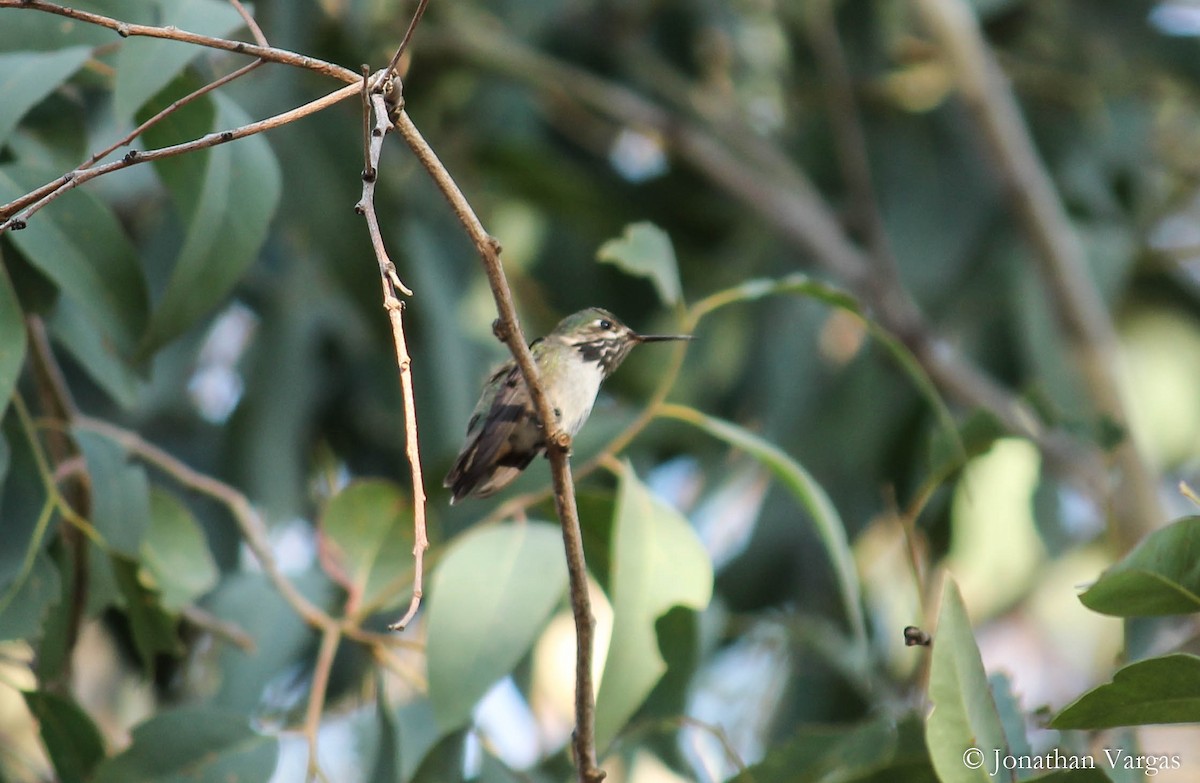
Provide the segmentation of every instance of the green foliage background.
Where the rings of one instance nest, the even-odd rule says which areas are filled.
[[[1045,775],[1050,781],[1136,780],[1165,757],[1158,780],[1192,780],[1200,769],[1194,733],[1129,728],[1200,721],[1193,614],[1200,610],[1197,517],[1175,487],[1200,465],[1200,369],[1195,166],[1200,99],[1195,38],[1164,33],[1170,3],[1004,0],[967,2],[999,58],[1119,336],[1131,432],[1096,413],[1007,190],[913,3],[834,1],[835,29],[812,2],[433,2],[405,65],[405,107],[497,239],[528,335],[585,306],[606,306],[640,331],[695,330],[685,355],[668,346],[641,347],[610,382],[574,449],[574,465],[586,465],[634,421],[639,427],[613,467],[580,474],[580,511],[607,649],[598,705],[602,762],[613,780],[866,781],[995,780],[962,762],[967,747],[1030,755],[1120,747],[1143,763]],[[430,512],[429,591],[421,621],[394,642],[383,634],[412,591],[412,520],[397,372],[372,249],[356,204],[363,165],[361,108],[352,100],[270,133],[101,177],[64,195],[0,240],[0,781],[304,780],[305,713],[324,651],[332,656],[318,739],[323,774],[343,781],[568,780],[569,674],[554,676],[569,609],[545,466],[539,460],[501,500],[533,492],[514,521],[483,501],[448,506],[439,480],[454,458],[481,379],[506,354],[490,332],[495,310],[475,252],[438,192],[400,139],[387,139],[376,199],[387,246],[413,296],[405,311]],[[131,37],[13,4],[0,8],[0,203],[53,180],[178,98],[245,60],[177,42]],[[947,350],[995,379],[1071,445],[1066,460],[1008,436],[1001,416],[930,378],[909,334],[893,332],[787,228],[805,217],[782,193],[813,195],[863,247],[877,214],[902,286]],[[253,11],[272,45],[349,66],[386,63],[412,10],[394,1],[262,2]],[[338,86],[311,73],[270,64],[175,113],[137,143],[147,150],[289,110]],[[245,495],[270,526],[275,551],[300,596],[367,635],[321,637],[252,561],[229,509],[103,426],[108,421]],[[1134,436],[1164,500],[1162,519],[1115,520],[1111,486],[1081,482],[1084,464]],[[89,0],[76,6],[124,20],[250,40],[237,13],[221,0]],[[864,134],[858,150],[830,114],[832,73],[818,46],[837,38]],[[838,158],[863,154],[873,185],[867,205]],[[934,651],[902,646],[908,624],[934,631]],[[1147,536],[1131,553],[1114,529]],[[510,690],[478,703],[504,677]]]

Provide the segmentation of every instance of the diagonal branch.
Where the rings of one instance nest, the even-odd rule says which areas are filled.
[[[488,234],[459,188],[405,111],[400,107],[394,118],[397,128],[445,197],[475,246],[483,264],[499,314],[494,329],[508,347],[520,369],[544,429],[555,492],[555,506],[562,527],[570,584],[570,596],[576,631],[575,714],[576,720],[573,747],[580,783],[599,783],[606,774],[597,767],[594,731],[594,700],[591,671],[593,651],[594,623],[587,587],[587,572],[572,476],[569,463],[570,437],[559,427],[518,321],[511,292],[501,263],[499,242]]]
[[[1117,369],[1117,333],[1099,292],[1088,271],[1084,247],[1034,146],[1009,83],[983,37],[973,11],[961,0],[917,0],[916,6],[941,47],[960,89],[960,93],[1006,186],[1013,207],[1035,249],[1047,292],[1096,414],[1106,416],[1127,431],[1128,418]],[[1124,552],[1165,517],[1153,475],[1128,432],[1126,439],[1112,454],[1121,474],[1110,496],[1114,502],[1113,541]]]

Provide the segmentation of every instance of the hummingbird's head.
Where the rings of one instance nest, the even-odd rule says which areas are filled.
[[[650,342],[691,339],[691,335],[641,335],[625,325],[611,313],[601,308],[588,308],[571,315],[561,321],[551,333],[567,345],[579,351],[585,361],[598,362],[605,376],[614,372],[634,346],[643,342]]]

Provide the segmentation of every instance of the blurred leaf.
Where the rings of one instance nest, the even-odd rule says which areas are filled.
[[[0,418],[2,418],[15,388],[24,360],[26,348],[26,332],[21,308],[4,266],[0,266]],[[0,469],[0,477],[4,473]]]
[[[419,760],[419,764],[408,783],[457,783],[465,780],[464,769],[464,757],[466,750],[466,741],[467,731],[463,730],[449,734],[436,742]]]
[[[1085,693],[1065,708],[1051,721],[1050,727],[1060,729],[1096,729],[1138,725],[1200,722],[1200,657],[1182,653],[1139,661],[1116,670],[1112,681]]]
[[[150,488],[149,526],[141,545],[142,579],[149,577],[151,587],[160,593],[163,607],[169,612],[177,613],[213,588],[217,582],[219,574],[203,532],[187,507],[171,494],[156,488]]]
[[[675,305],[683,301],[676,256],[669,236],[660,227],[648,222],[629,224],[620,238],[607,240],[597,251],[597,260],[614,264],[630,275],[648,278],[652,281],[661,301],[668,305]]]
[[[44,627],[44,620],[48,611],[61,600],[61,583],[60,574],[48,556],[39,550],[34,557],[30,571],[17,582],[0,582],[3,586],[0,596],[0,641],[20,639],[32,640],[39,637]]]
[[[439,727],[447,732],[466,724],[477,701],[527,653],[562,597],[568,581],[559,527],[541,522],[485,528],[467,532],[451,545],[433,576],[428,607],[427,646],[429,692]]]
[[[1032,752],[1026,733],[1026,718],[1012,689],[1012,684],[1007,674],[999,673],[990,676],[987,681],[992,694],[1005,736],[1009,743],[1009,749],[1012,754],[1018,756],[1029,756]],[[1016,770],[1022,779],[1032,776],[1033,770]]]
[[[211,704],[240,713],[251,713],[261,709],[265,690],[273,680],[310,664],[309,656],[315,647],[315,633],[291,608],[262,573],[241,572],[226,576],[205,602],[205,606],[215,615],[244,629],[255,641],[255,651],[250,653],[230,645],[222,646],[215,664],[221,674],[219,686]],[[305,597],[319,606],[329,606],[332,599],[330,585],[319,573],[307,572],[288,576]]]
[[[150,522],[150,508],[149,487],[145,471],[141,465],[130,462],[126,450],[109,438],[87,430],[77,429],[72,434],[85,458],[91,486],[91,522],[112,550],[135,560],[140,555],[142,542]]]
[[[28,228],[6,235],[36,269],[42,272],[79,305],[90,322],[121,352],[129,352],[145,327],[148,301],[145,281],[137,262],[137,254],[112,211],[88,191],[75,188],[32,217]],[[0,202],[10,201],[60,176],[61,172],[11,164],[0,167]]]
[[[31,713],[36,719],[46,751],[61,783],[82,783],[89,778],[94,768],[105,756],[104,741],[95,724],[76,702],[58,694],[41,691],[24,691],[22,694]]]
[[[124,600],[124,609],[129,619],[133,640],[145,672],[149,677],[154,672],[158,655],[179,656],[185,651],[176,631],[177,620],[165,609],[157,592],[144,586],[139,579],[139,564],[134,560],[114,554],[111,560],[118,587]]]
[[[1012,755],[988,682],[959,590],[951,578],[945,578],[941,608],[933,646],[929,685],[929,700],[934,705],[926,724],[926,742],[941,783],[962,783],[992,781],[986,764],[974,769],[963,762],[965,750],[977,747],[986,760],[998,749],[1002,755]],[[1003,770],[999,778],[1016,781],[1015,770]]]
[[[1087,768],[1059,770],[1037,777],[1029,779],[1030,783],[1111,783],[1111,778],[1100,767]]]
[[[365,605],[371,607],[399,596],[381,595],[380,591],[412,572],[413,564],[410,554],[412,545],[411,505],[401,490],[393,483],[381,480],[364,480],[351,483],[336,494],[329,502],[322,516],[319,528],[326,572],[350,594],[348,605],[353,612]]]
[[[5,13],[5,22],[0,27],[0,51],[60,50],[67,46],[86,45],[89,49],[113,42],[113,31],[88,24],[67,22],[58,16],[33,11],[32,7],[28,13]],[[156,22],[159,0],[76,0],[70,4],[73,8],[104,14],[130,22],[152,24]]]
[[[260,134],[208,149],[201,181],[178,181],[163,175],[187,222],[187,233],[165,292],[155,309],[140,349],[144,355],[180,335],[222,302],[259,253],[280,197],[281,175],[278,161],[268,143]],[[242,109],[219,93],[211,96],[217,108],[212,131],[246,124],[251,120]],[[188,165],[193,167],[202,157],[196,156]]]
[[[118,118],[128,122],[141,106],[152,98],[168,84],[193,60],[206,51],[201,47],[161,38],[133,37],[124,41],[117,56],[113,104]],[[244,22],[231,4],[217,0],[172,0],[161,4],[162,12],[161,26],[172,25],[189,32],[216,37],[223,37],[243,26]]]
[[[733,447],[747,452],[771,472],[810,514],[841,589],[844,608],[858,647],[856,655],[865,653],[866,635],[859,581],[854,560],[840,515],[824,490],[798,462],[777,447],[756,435],[732,423],[704,415],[698,411],[680,406],[672,406],[661,411],[660,415],[690,423]]]
[[[375,677],[376,698],[375,703],[375,714],[378,732],[378,741],[369,783],[394,783],[405,780],[401,775],[402,764],[401,739],[398,723],[387,698],[386,685],[382,668],[376,670]]]
[[[438,744],[442,734],[437,725],[432,704],[425,698],[419,698],[404,704],[395,711],[396,728],[399,734],[399,745],[401,774],[397,780],[409,781],[413,779],[424,760]],[[454,734],[446,740],[452,743],[456,737],[461,741],[461,734]],[[392,779],[380,783],[393,783]],[[461,753],[461,744],[458,748]]]
[[[22,52],[0,53],[0,148],[23,116],[76,72],[93,55],[90,47],[78,46],[51,52]]]
[[[656,621],[673,607],[681,605],[700,611],[711,601],[713,578],[712,565],[707,553],[689,522],[676,510],[653,495],[638,478],[628,462],[621,474],[615,513],[611,597],[613,608],[613,629],[596,703],[596,747],[603,753],[658,682],[666,669],[657,641]]]
[[[277,739],[254,732],[245,715],[206,706],[180,708],[160,713],[133,728],[131,745],[123,752],[101,763],[95,777],[95,783],[129,783],[133,781],[172,783],[218,783],[267,781],[274,770],[278,753]]]
[[[1079,597],[1082,603],[1095,612],[1124,617],[1194,613],[1200,611],[1200,517],[1194,516],[1181,519],[1151,533],[1120,561],[1109,568]]]
[[[122,408],[131,409],[135,404],[140,383],[139,378],[113,344],[87,322],[84,308],[73,301],[72,297],[65,294],[60,296],[52,312],[46,320],[48,332],[57,343],[67,350],[97,384],[113,398]]]

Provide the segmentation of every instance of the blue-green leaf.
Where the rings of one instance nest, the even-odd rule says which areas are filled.
[[[682,292],[676,256],[670,238],[660,227],[648,222],[629,224],[620,238],[608,240],[597,251],[598,260],[614,264],[627,273],[636,276],[648,278],[652,281],[661,300],[668,305],[674,305],[682,301]]]
[[[676,605],[702,610],[711,600],[713,577],[711,560],[691,525],[677,510],[655,497],[638,478],[627,462],[620,483],[615,513],[611,582],[613,629],[596,705],[596,748],[606,749],[667,670],[659,649],[655,625],[658,619]]]
[[[1120,561],[1109,568],[1080,597],[1081,602],[1091,610],[1105,614],[1126,617],[1180,614],[1200,612],[1200,515],[1181,519],[1151,533]]]
[[[929,683],[929,698],[934,706],[926,721],[926,743],[941,783],[990,783],[994,780],[1016,781],[1015,770],[1004,770],[993,779],[985,762],[977,767],[965,754],[970,750],[978,751],[981,759],[991,758],[996,751],[1006,757],[1012,754],[986,675],[959,590],[953,581],[947,577],[943,589],[941,610],[935,634]]]
[[[91,522],[104,538],[110,549],[133,559],[138,558],[144,536],[150,521],[149,488],[145,470],[141,465],[130,462],[124,449],[109,438],[87,430],[75,430],[74,437],[85,458],[92,488],[91,511]]]
[[[1061,729],[1098,729],[1122,726],[1200,722],[1200,657],[1182,652],[1132,663],[1116,671],[1112,681],[1087,692],[1069,705],[1052,720],[1051,727]]]
[[[107,206],[85,190],[77,189],[64,195],[31,218],[27,229],[6,234],[27,259],[76,302],[94,328],[98,327],[104,339],[112,342],[119,353],[130,353],[146,323],[148,300],[146,285],[133,248],[115,216]],[[33,169],[18,165],[0,166],[0,202],[11,201],[59,176],[61,172]]]
[[[194,59],[206,51],[203,47],[160,38],[138,37],[126,39],[117,57],[114,96],[114,109],[121,120],[132,118],[139,108],[163,89]],[[171,25],[190,32],[222,38],[242,26],[244,22],[231,4],[217,0],[173,0],[162,3],[163,15],[161,25]]]
[[[453,543],[433,577],[428,608],[427,657],[430,695],[439,728],[446,733],[467,723],[475,703],[527,653],[565,592],[567,575],[559,527],[539,522],[487,528],[468,532]]]
[[[73,699],[54,693],[43,691],[25,691],[23,695],[27,706],[37,722],[44,746],[61,783],[82,783],[89,778],[94,768],[105,756],[104,741],[94,722]]]
[[[153,487],[150,492],[149,525],[141,545],[142,568],[138,580],[160,593],[162,606],[168,611],[177,613],[213,588],[218,580],[218,570],[202,530],[187,507],[172,495]]]
[[[0,419],[4,415],[22,368],[26,351],[26,333],[23,314],[5,268],[0,265]]]
[[[95,777],[95,783],[128,783],[133,780],[148,783],[228,783],[232,781],[268,781],[275,767],[278,753],[277,739],[255,732],[245,715],[212,707],[200,706],[181,708],[157,714],[133,729],[131,745],[123,752],[101,763]]]
[[[177,204],[181,207],[188,227],[185,240],[165,291],[155,309],[141,349],[145,354],[181,334],[221,303],[255,259],[263,243],[281,194],[281,175],[278,161],[266,140],[260,134],[209,149],[199,183],[192,178],[165,179]],[[249,118],[241,108],[219,94],[213,97],[216,104],[215,128],[229,128],[249,123]]]
[[[44,99],[75,73],[91,56],[91,47],[77,46],[50,52],[20,52],[0,53],[0,148],[25,114]]]

